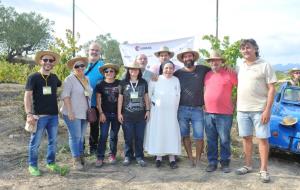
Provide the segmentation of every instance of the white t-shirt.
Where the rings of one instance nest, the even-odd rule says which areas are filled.
[[[244,62],[237,64],[236,68],[238,75],[238,79],[237,102],[237,111],[263,111],[266,105],[268,93],[268,84],[277,82],[276,75],[270,64],[262,59],[257,59],[252,65],[248,65]]]

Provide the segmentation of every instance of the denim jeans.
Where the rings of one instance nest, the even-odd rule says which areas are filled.
[[[69,136],[69,144],[72,155],[73,158],[79,157],[84,154],[84,147],[83,149],[84,143],[83,145],[87,126],[87,120],[83,119],[81,119],[69,120],[68,116],[67,115],[63,115],[63,118],[68,128]]]
[[[110,126],[111,126],[110,133],[110,154],[115,156],[117,152],[118,133],[120,128],[120,124],[118,120],[117,115],[116,113],[104,113],[106,117],[106,122],[102,123],[100,123],[100,137],[98,145],[97,158],[103,160],[105,156],[106,146],[107,139]]]
[[[208,145],[207,156],[210,165],[217,165],[218,163],[218,139],[220,139],[220,161],[221,165],[229,165],[230,161],[231,151],[231,142],[230,135],[232,124],[232,119],[233,119],[232,115],[217,114],[205,113],[205,130],[207,138],[207,147]]]
[[[178,112],[178,120],[182,137],[189,137],[190,135],[190,127],[194,128],[193,129],[193,138],[196,140],[202,140],[204,135],[204,118],[203,111],[202,107],[180,106],[179,105]]]
[[[46,130],[48,138],[47,159],[47,164],[50,164],[55,163],[56,146],[56,142],[58,127],[58,115],[47,115],[49,116],[44,116],[39,118],[37,122],[37,128],[36,132],[31,134],[31,136],[29,144],[29,157],[28,162],[30,166],[38,167],[38,152],[41,141],[45,130]]]
[[[134,157],[133,152],[133,141],[135,141],[135,156],[137,160],[144,158],[143,149],[144,134],[146,123],[145,119],[140,121],[124,121],[122,127],[123,125],[124,136],[125,142],[124,149],[125,153],[125,157],[133,158]]]

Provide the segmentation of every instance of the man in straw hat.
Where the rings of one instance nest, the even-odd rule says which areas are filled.
[[[203,141],[204,121],[203,110],[204,100],[203,96],[204,84],[204,78],[206,73],[210,71],[209,67],[202,65],[195,65],[195,63],[199,57],[199,53],[195,51],[190,48],[185,48],[177,55],[177,59],[185,65],[182,69],[176,71],[173,75],[179,78],[181,89],[181,93],[179,106],[178,111],[178,117],[183,143],[192,167],[196,164],[200,162],[201,154],[203,150]],[[191,141],[190,136],[190,125],[193,129],[193,136],[196,143],[196,160],[194,160],[192,153]]]
[[[268,164],[269,144],[268,139],[270,136],[270,128],[268,124],[270,119],[271,109],[275,92],[276,75],[270,64],[259,57],[259,47],[254,39],[242,39],[240,46],[240,51],[244,59],[244,62],[237,64],[238,82],[239,83],[237,93],[237,119],[239,131],[239,135],[243,138],[243,144],[245,155],[245,166],[242,167],[236,170],[236,174],[243,175],[252,171],[253,131],[255,127],[256,137],[258,139],[260,158],[260,180],[265,183],[270,182],[270,177],[267,170]]]
[[[153,54],[159,59],[159,63],[153,64],[150,69],[150,71],[156,74],[157,75],[159,75],[160,67],[163,62],[168,61],[174,56],[174,52],[170,51],[168,47],[164,46],[162,47],[156,52]]]
[[[56,146],[56,142],[58,126],[58,117],[57,94],[57,88],[61,86],[61,82],[55,74],[51,73],[51,71],[55,65],[59,62],[60,56],[56,53],[49,51],[40,51],[36,53],[35,60],[36,64],[40,65],[41,67],[39,71],[32,74],[28,77],[25,87],[24,105],[27,116],[26,121],[27,122],[33,125],[37,122],[37,127],[36,132],[32,133],[31,136],[29,146],[29,161],[28,159],[29,167],[29,173],[33,176],[40,176],[41,173],[38,167],[38,151],[45,129],[47,132],[48,141],[47,158],[47,163],[46,167],[50,170],[55,172],[59,172],[60,168],[55,162]],[[37,120],[34,118],[38,118]]]
[[[296,86],[300,86],[300,68],[294,68],[289,71],[290,79],[288,82],[292,85]]]
[[[96,92],[95,87],[96,89],[96,84],[103,80],[103,75],[99,72],[99,68],[105,63],[101,57],[102,53],[101,46],[96,42],[92,42],[89,47],[88,54],[89,63],[85,71],[85,76],[89,77],[90,84],[93,89],[93,92],[91,100],[91,107],[96,110],[98,116],[98,110],[96,104]],[[90,128],[89,145],[90,153],[92,154],[96,154],[98,145],[99,131],[99,117],[96,122],[90,123]]]
[[[221,168],[224,173],[228,173],[231,171],[229,167],[230,159],[231,155],[230,140],[230,135],[232,123],[234,107],[232,101],[232,91],[235,86],[237,86],[237,76],[235,72],[229,71],[221,67],[225,61],[220,52],[215,50],[210,53],[210,57],[206,60],[210,65],[212,70],[207,73],[205,77],[204,83],[205,89],[204,93],[205,111],[205,131],[207,138],[207,156],[209,164],[205,171],[212,172],[216,170],[219,161],[218,150],[218,139],[220,139],[220,160]]]

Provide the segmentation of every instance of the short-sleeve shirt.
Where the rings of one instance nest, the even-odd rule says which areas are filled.
[[[45,77],[43,78],[41,73],[37,72],[32,74],[28,77],[25,87],[25,91],[32,91],[33,93],[33,113],[37,115],[57,115],[58,113],[57,96],[57,87],[60,87],[62,83],[61,82],[55,74],[51,73],[49,74],[51,75],[42,75]],[[45,86],[50,87],[51,89],[51,94],[44,95],[43,92],[43,87],[47,87]],[[46,81],[47,81],[47,85],[46,86]]]
[[[194,107],[203,106],[204,104],[204,80],[206,73],[210,71],[210,68],[206,66],[202,65],[196,65],[195,70],[191,72],[186,71],[184,68],[177,70],[174,74],[174,76],[178,77],[179,81],[180,81],[181,91],[180,102],[179,106],[187,106]]]
[[[238,85],[237,84],[237,77],[236,73],[228,71],[224,70],[226,69],[221,68],[220,71],[216,72],[210,71],[206,74],[205,78],[205,82],[204,99],[205,104],[206,112],[210,113],[219,114],[225,114],[229,115],[233,114],[232,92],[233,88]]]
[[[145,113],[146,111],[146,107],[144,98],[145,94],[148,94],[148,87],[147,82],[143,79],[142,78],[138,80],[138,83],[136,87],[134,86],[137,84],[136,83],[132,83],[132,87],[130,83],[130,82],[126,80],[122,80],[120,83],[119,88],[119,94],[123,95],[123,99],[122,112],[124,120],[125,121],[139,121],[144,120]],[[131,93],[134,92],[133,86],[135,89],[135,93],[136,91],[138,96],[135,98],[131,98]]]
[[[119,85],[120,81],[116,79],[113,83],[107,83],[106,81],[102,81],[98,84],[96,86],[96,93],[100,93],[101,95],[101,105],[103,112],[108,113],[117,113],[117,104],[119,92]]]
[[[276,75],[270,64],[262,59],[257,59],[252,65],[248,65],[244,62],[237,64],[236,68],[238,75],[238,79],[239,85],[238,83],[237,100],[237,111],[264,111],[267,102],[268,92],[268,84],[271,84],[277,82]]]
[[[60,98],[64,99],[66,97],[70,97],[72,109],[72,111],[74,114],[75,118],[80,119],[86,119],[87,117],[86,113],[88,108],[88,101],[85,95],[85,90],[90,94],[89,98],[91,97],[92,93],[92,89],[89,84],[84,88],[74,74],[73,73],[66,77],[65,81],[64,79],[63,91]],[[68,115],[68,111],[66,106],[64,103],[60,111],[65,115]]]

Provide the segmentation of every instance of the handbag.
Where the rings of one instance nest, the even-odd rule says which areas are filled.
[[[88,122],[92,123],[97,121],[97,113],[95,109],[90,107],[89,101],[89,97],[87,96],[85,96],[86,98],[87,103],[88,107],[86,117]],[[80,83],[84,89],[85,91],[85,87],[79,79],[75,76]]]

